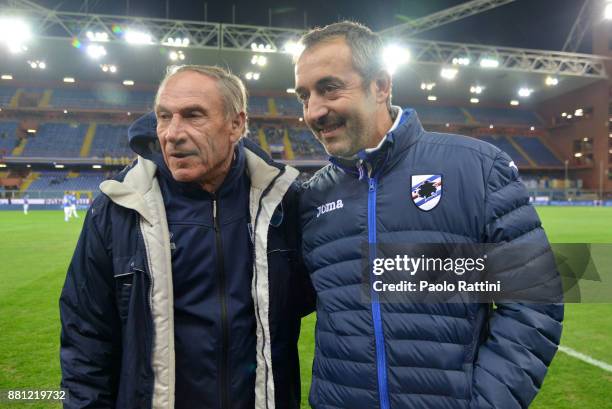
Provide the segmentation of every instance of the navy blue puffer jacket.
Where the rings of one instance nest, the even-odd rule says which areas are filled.
[[[363,161],[352,168],[331,164],[321,170],[307,183],[300,202],[301,223],[303,231],[302,252],[317,294],[316,342],[310,402],[314,409],[431,409],[492,408],[515,409],[528,407],[540,388],[549,365],[557,349],[562,329],[563,308],[562,304],[480,303],[432,304],[382,303],[375,297],[365,301],[362,292],[362,244],[387,243],[502,243],[511,245],[528,243],[536,256],[516,253],[524,271],[550,272],[555,270],[546,236],[516,169],[508,155],[491,145],[472,138],[424,131],[414,111],[405,109],[399,126],[387,136],[381,148],[370,154],[359,154]],[[422,203],[413,201],[411,178],[415,175],[442,175],[443,191],[436,206],[426,211]]]

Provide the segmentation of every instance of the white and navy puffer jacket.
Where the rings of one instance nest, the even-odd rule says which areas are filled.
[[[502,243],[510,251],[527,247],[531,251],[511,253],[520,267],[513,274],[526,272],[547,274],[556,269],[545,233],[514,165],[508,155],[492,145],[464,136],[425,132],[413,110],[404,110],[398,127],[387,135],[381,148],[370,154],[361,153],[357,168],[347,168],[333,163],[322,169],[307,183],[300,201],[301,224],[303,231],[302,253],[317,294],[316,342],[310,402],[314,409],[512,409],[527,408],[538,392],[558,345],[562,330],[563,304],[494,303],[490,304],[469,302],[449,304],[382,303],[373,294],[370,300],[364,299],[362,291],[363,249],[379,243]],[[437,205],[426,212],[413,202],[411,180],[413,175],[441,175],[444,190]]]

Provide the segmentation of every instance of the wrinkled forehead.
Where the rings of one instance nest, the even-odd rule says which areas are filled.
[[[224,103],[219,88],[215,79],[196,72],[181,72],[169,78],[159,88],[156,100],[156,107],[161,106],[168,108],[179,109],[184,105],[198,104],[205,106],[213,107],[218,104],[221,109]]]

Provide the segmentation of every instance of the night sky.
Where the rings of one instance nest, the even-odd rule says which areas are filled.
[[[236,0],[221,1],[187,0],[172,1],[160,0],[91,0],[87,2],[80,0],[38,0],[37,4],[61,10],[86,12],[86,8],[92,13],[125,15],[129,6],[129,15],[164,18],[166,14],[166,4],[169,4],[169,19],[205,21],[205,3],[207,3],[207,20],[213,22],[232,23],[232,5],[235,5],[235,24],[268,25],[270,13],[273,27],[303,28],[305,19],[308,27],[328,24],[341,19],[352,19],[362,22],[377,31],[404,22],[406,18],[417,18],[465,2],[454,0],[343,0],[339,1],[321,0],[254,0],[250,1]],[[512,3],[421,34],[417,37],[432,40],[552,50],[561,50],[581,7],[585,0],[517,0]],[[591,52],[589,32],[579,51]]]

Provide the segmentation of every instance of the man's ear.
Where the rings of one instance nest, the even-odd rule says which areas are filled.
[[[233,116],[231,123],[231,131],[232,129],[231,138],[231,142],[234,143],[236,142],[245,134],[246,116],[245,112],[241,112]]]
[[[384,103],[388,100],[391,93],[392,85],[392,80],[390,74],[385,70],[380,70],[376,76],[374,81],[375,89],[376,100],[380,103]]]

